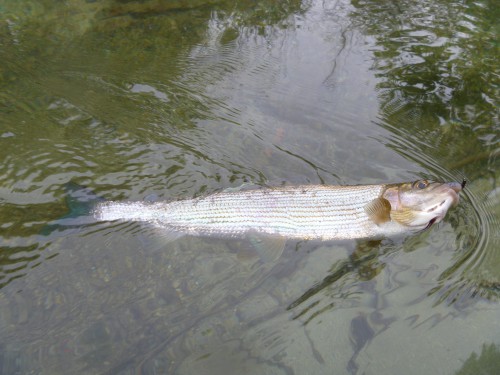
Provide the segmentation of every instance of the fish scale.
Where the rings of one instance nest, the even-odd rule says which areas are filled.
[[[173,239],[179,234],[225,237],[241,237],[249,233],[278,236],[284,238],[327,240],[382,237],[409,232],[416,232],[430,227],[444,218],[449,208],[458,204],[460,191],[464,188],[466,182],[434,182],[426,180],[394,184],[343,186],[314,185],[247,190],[216,193],[205,197],[168,202],[149,203],[143,202],[111,202],[98,204],[93,213],[96,220],[109,221],[118,220],[147,222],[166,231],[166,236]]]
[[[381,233],[381,228],[370,219],[364,208],[367,204],[381,195],[385,185],[344,186],[311,186],[284,187],[269,189],[247,190],[236,192],[222,192],[206,197],[169,202],[152,203],[134,202],[110,202],[98,205],[94,215],[100,220],[127,220],[148,222],[156,226],[193,235],[227,237],[236,237],[248,233],[266,234],[301,239],[345,239],[375,236],[386,232]]]

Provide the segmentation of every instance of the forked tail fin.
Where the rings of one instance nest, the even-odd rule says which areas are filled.
[[[66,195],[65,201],[68,209],[68,212],[60,218],[48,224],[42,229],[40,234],[47,236],[48,235],[55,231],[59,231],[78,228],[82,225],[93,221],[92,211],[96,204],[104,201],[104,199],[98,196],[89,189],[70,181],[65,185]]]

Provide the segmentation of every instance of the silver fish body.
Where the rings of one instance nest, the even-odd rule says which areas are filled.
[[[423,229],[442,219],[449,207],[458,202],[458,192],[462,189],[459,183],[432,183],[425,181],[426,187],[437,184],[428,194],[422,194],[423,189],[410,183],[386,185],[367,185],[345,186],[311,185],[225,192],[216,193],[205,197],[168,202],[149,203],[143,202],[110,202],[99,204],[94,211],[95,218],[104,221],[122,220],[146,222],[158,227],[184,234],[200,236],[233,237],[241,237],[249,233],[280,236],[285,238],[326,240],[381,237]],[[430,204],[426,208],[426,201],[430,201],[434,206]]]

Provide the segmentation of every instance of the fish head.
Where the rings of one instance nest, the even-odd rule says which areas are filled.
[[[456,206],[459,201],[459,194],[465,185],[465,181],[461,184],[457,182],[437,182],[426,180],[419,180],[412,182],[392,185],[388,185],[382,196],[391,204],[390,218],[398,223],[417,230],[429,228],[432,224],[440,222],[445,216],[449,208]]]

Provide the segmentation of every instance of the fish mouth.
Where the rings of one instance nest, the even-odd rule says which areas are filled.
[[[450,195],[454,197],[454,202],[455,204],[458,203],[458,194],[462,191],[465,186],[465,179],[461,184],[457,182],[449,182],[444,185],[448,186],[450,188],[449,193],[450,191]]]
[[[453,191],[449,191],[451,192],[448,192],[448,196],[443,199],[437,204],[428,209],[425,210],[425,212],[429,213],[433,212],[437,213],[436,218],[438,218],[442,219],[442,218],[446,212],[447,212],[450,207],[454,207],[458,204],[459,200],[459,195]]]
[[[450,207],[455,207],[459,202],[459,194],[465,186],[465,180],[461,183],[455,182],[450,182],[443,184],[443,187],[446,188],[446,192],[447,196],[437,205],[427,210],[428,214],[429,213],[436,210],[436,215],[429,221],[424,230],[430,228],[433,224],[438,223],[442,221],[447,212]]]
[[[457,194],[462,191],[466,184],[465,180],[461,183],[455,182],[451,182],[445,183],[445,185],[452,189]]]
[[[451,197],[451,203],[446,206],[451,207],[455,207],[459,202],[459,194],[463,189],[464,186],[465,188],[465,179],[464,182],[460,183],[456,182],[451,182],[445,183],[442,185],[446,190],[447,195],[448,193],[448,197],[443,200],[439,205],[440,206],[445,205],[449,200]]]
[[[422,230],[426,230],[430,228],[434,223],[438,222],[443,218],[441,218],[438,216],[435,217],[429,221],[425,228]]]

